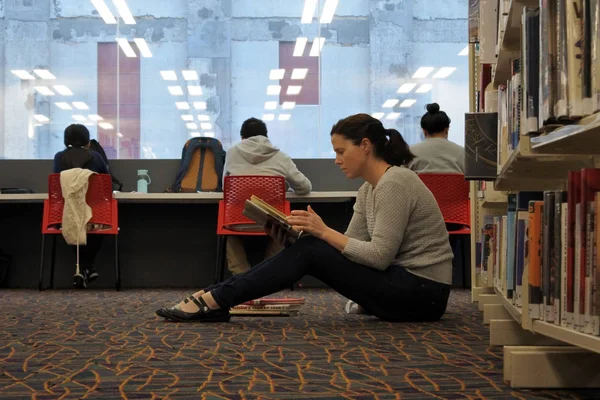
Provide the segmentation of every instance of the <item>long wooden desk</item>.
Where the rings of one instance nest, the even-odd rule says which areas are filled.
[[[126,203],[195,203],[214,204],[223,198],[223,193],[219,192],[185,193],[132,193],[118,192],[113,195],[119,202]],[[287,199],[292,203],[321,203],[344,202],[349,201],[355,198],[357,192],[353,191],[333,192],[324,191],[322,192],[312,192],[307,195],[298,195],[294,193],[287,193]],[[18,203],[41,202],[47,198],[47,193],[37,193],[35,194],[0,194],[0,203]]]

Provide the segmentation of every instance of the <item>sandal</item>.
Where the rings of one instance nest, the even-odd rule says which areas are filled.
[[[193,296],[185,300],[192,301],[198,306],[199,310],[193,313],[184,312],[177,306],[165,308],[162,308],[156,311],[157,315],[176,322],[191,322],[195,321],[202,322],[228,322],[230,319],[230,315],[229,310],[217,309],[219,310],[211,310],[202,298],[196,298]]]
[[[166,308],[161,308],[157,310],[156,309],[156,314],[164,318],[168,318],[166,312],[165,313]],[[190,303],[188,302],[193,301],[194,297],[193,295],[192,295],[181,301],[185,304]],[[178,304],[170,308],[179,308],[179,306]]]

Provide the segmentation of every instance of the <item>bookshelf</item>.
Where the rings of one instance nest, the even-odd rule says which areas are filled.
[[[600,337],[578,332],[571,329],[556,325],[543,321],[536,320],[532,322],[532,332],[549,337],[593,352],[600,353]]]
[[[595,163],[594,156],[586,155],[545,154],[540,151],[534,152],[532,148],[532,138],[523,135],[520,140],[517,148],[513,150],[508,159],[502,167],[495,182],[495,189],[503,191],[530,191],[559,190],[564,189],[568,170],[577,170],[588,167],[593,167]]]
[[[514,388],[600,388],[600,322],[600,244],[600,172],[595,172],[600,166],[600,37],[599,0],[582,0],[549,2],[537,0],[499,0],[497,13],[479,13],[499,18],[483,22],[488,28],[479,35],[490,33],[489,23],[497,26],[496,63],[492,67],[492,83],[495,89],[502,85],[502,91],[498,90],[498,109],[485,110],[498,113],[498,166],[496,179],[485,184],[472,182],[471,206],[472,242],[472,298],[484,312],[483,320],[490,324],[490,344],[504,346],[504,378]],[[586,40],[590,43],[588,50],[578,50]],[[569,172],[584,171],[582,179]],[[484,86],[470,89],[483,94]],[[479,111],[478,104],[472,104],[471,112]],[[577,213],[570,207],[576,203]]]
[[[561,155],[568,154],[597,155],[600,148],[600,114],[595,114],[582,119],[575,123],[555,130],[547,135],[535,137],[531,139],[531,148],[533,152],[538,152],[546,154],[556,154]]]
[[[510,315],[517,323],[522,324],[522,308],[515,305],[507,299],[504,296],[499,290],[495,289],[496,296],[499,296],[501,303]]]

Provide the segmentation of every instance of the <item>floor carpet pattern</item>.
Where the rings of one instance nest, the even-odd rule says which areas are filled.
[[[510,389],[502,380],[502,348],[489,346],[489,328],[482,324],[482,314],[471,304],[469,291],[453,291],[446,315],[440,322],[421,324],[390,324],[368,316],[346,315],[344,309],[345,299],[330,290],[306,290],[284,293],[292,297],[306,297],[307,303],[297,317],[235,317],[226,324],[169,323],[157,317],[153,310],[186,297],[190,293],[182,290],[69,291],[0,290],[0,399],[358,399],[577,399],[600,398],[600,391],[523,391]]]

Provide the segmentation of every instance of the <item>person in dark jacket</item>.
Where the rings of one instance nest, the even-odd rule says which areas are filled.
[[[88,129],[84,125],[78,124],[72,124],[67,127],[64,132],[64,142],[66,149],[57,153],[54,158],[53,173],[59,173],[68,169],[77,168],[88,169],[94,172],[102,174],[109,174],[109,170],[108,166],[99,153],[90,150],[90,134]],[[73,280],[73,286],[80,288],[86,288],[88,283],[93,281],[99,277],[94,267],[94,262],[97,254],[102,244],[103,235],[88,235],[87,240],[87,245],[80,247],[81,272],[74,275]],[[71,246],[74,252],[76,252],[76,246]]]

